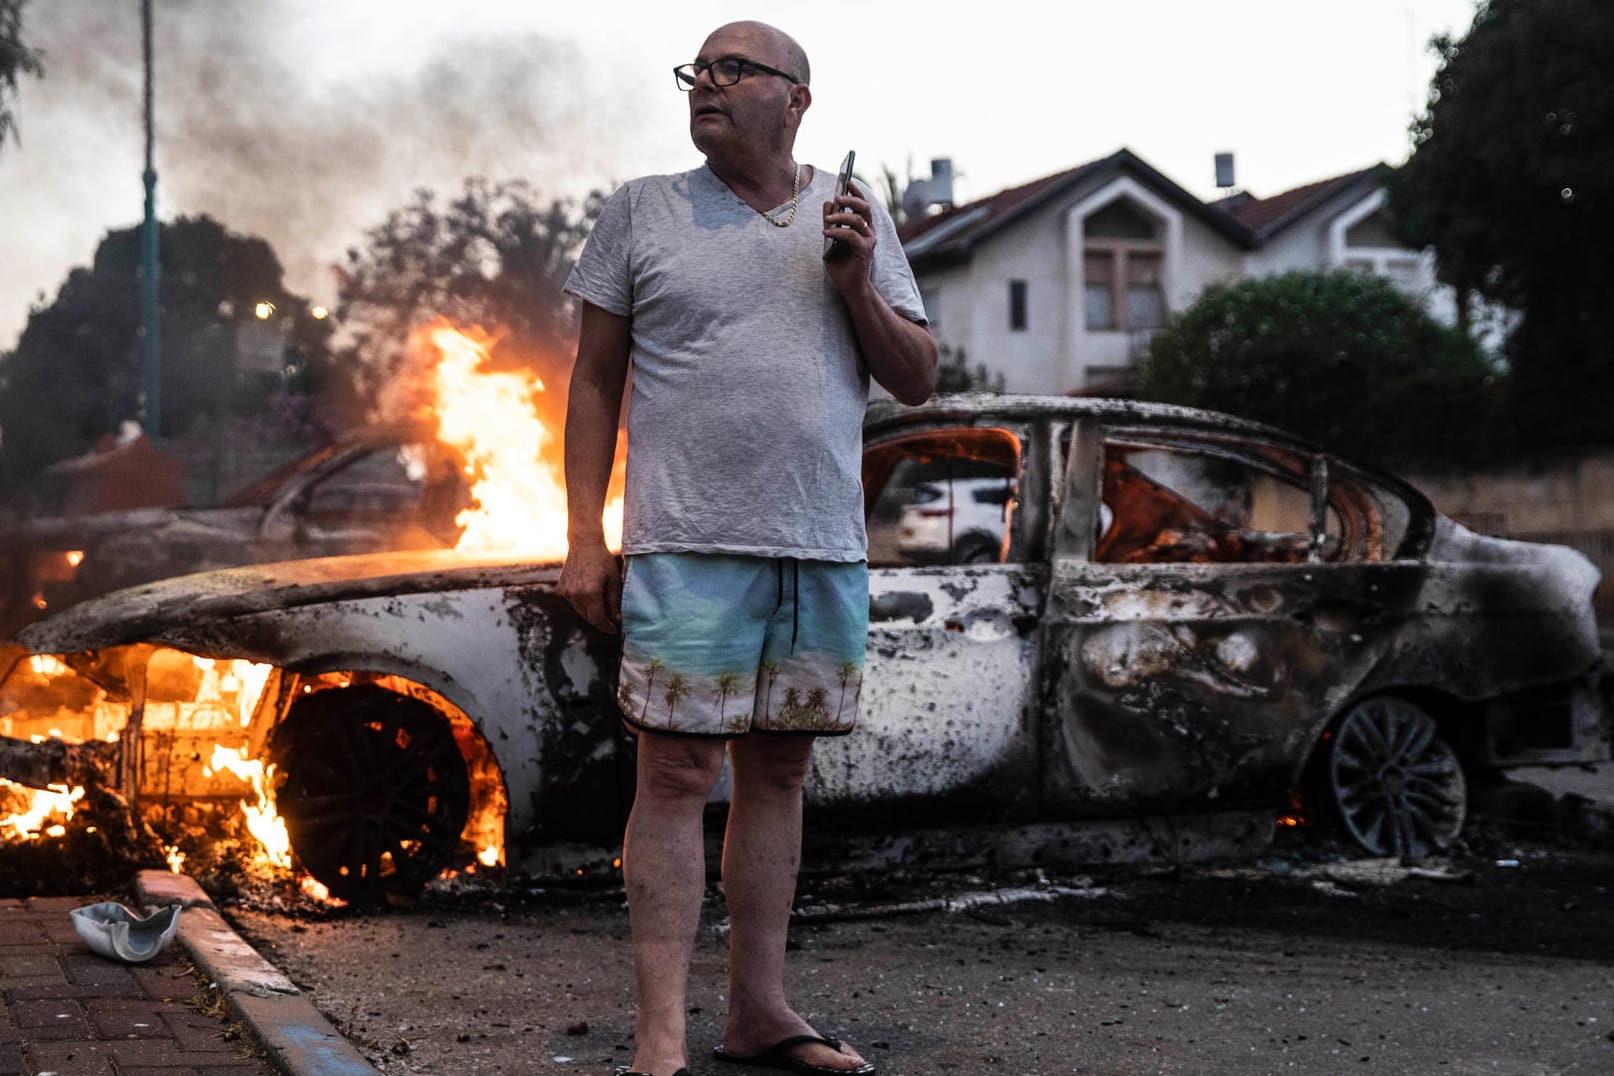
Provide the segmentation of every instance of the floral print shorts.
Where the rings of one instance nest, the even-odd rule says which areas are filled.
[[[628,556],[622,595],[623,652],[617,697],[626,722],[641,730],[730,738],[747,732],[820,735],[845,734],[853,728],[860,699],[868,617],[867,564],[724,555],[665,553]]]

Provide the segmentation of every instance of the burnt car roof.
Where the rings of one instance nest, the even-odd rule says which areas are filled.
[[[1321,452],[1322,448],[1284,429],[1222,413],[1167,404],[1119,398],[1057,396],[1028,394],[959,393],[934,396],[926,403],[911,407],[886,398],[871,401],[864,423],[865,436],[874,435],[908,423],[975,416],[984,411],[1007,418],[1097,417],[1112,421],[1133,421],[1162,426],[1213,427],[1230,433],[1253,434]]]

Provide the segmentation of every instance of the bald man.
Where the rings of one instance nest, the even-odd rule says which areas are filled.
[[[633,1075],[686,1076],[685,992],[705,881],[702,827],[705,806],[727,754],[733,775],[721,875],[731,921],[729,1008],[717,1059],[804,1073],[872,1073],[875,1068],[848,1045],[816,1032],[785,998],[784,956],[801,846],[802,787],[816,736],[849,734],[855,723],[867,629],[868,587],[861,479],[861,427],[871,377],[903,403],[922,403],[935,386],[936,346],[888,213],[859,190],[837,197],[834,174],[794,159],[795,136],[812,99],[807,56],[790,36],[759,22],[723,25],[673,75],[688,96],[690,136],[706,163],[690,172],[629,181],[605,205],[566,288],[582,302],[582,324],[565,431],[570,543],[559,590],[593,626],[624,636],[618,702],[638,742],[637,793],[625,835],[624,858],[638,1004]],[[605,547],[601,520],[620,406],[631,365],[623,567]]]

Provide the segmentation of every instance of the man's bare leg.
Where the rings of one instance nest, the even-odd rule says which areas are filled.
[[[802,789],[813,741],[811,737],[750,735],[729,741],[733,788],[723,852],[722,877],[730,918],[730,995],[723,1041],[725,1052],[737,1057],[751,1056],[790,1036],[816,1033],[789,1005],[784,991],[784,963],[788,926],[800,862]],[[823,1045],[807,1044],[792,1052],[815,1065],[854,1069],[863,1059],[847,1046],[840,1054]]]
[[[639,737],[636,794],[624,841],[624,877],[628,899],[638,1003],[633,1069],[659,1076],[668,1076],[686,1064],[685,1028],[687,979],[705,886],[702,822],[705,803],[722,766],[723,741],[641,733]]]

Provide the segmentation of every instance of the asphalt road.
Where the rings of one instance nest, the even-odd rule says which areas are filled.
[[[1080,876],[889,876],[807,880],[797,904],[808,917],[792,929],[790,974],[794,1000],[821,1030],[849,1038],[889,1076],[947,1073],[1263,1074],[1267,1073],[1594,1074],[1614,1073],[1614,851],[1555,838],[1550,844],[1472,833],[1457,854],[1412,873],[1393,863],[1362,863],[1315,845],[1281,846],[1257,863],[1222,868],[1109,870]],[[619,889],[519,893],[434,892],[414,909],[369,915],[315,910],[260,894],[225,913],[258,950],[297,982],[377,1067],[388,1073],[602,1073],[632,1057],[626,915]],[[707,902],[691,990],[692,1073],[745,1072],[709,1059],[724,1009],[722,906],[715,889]]]

